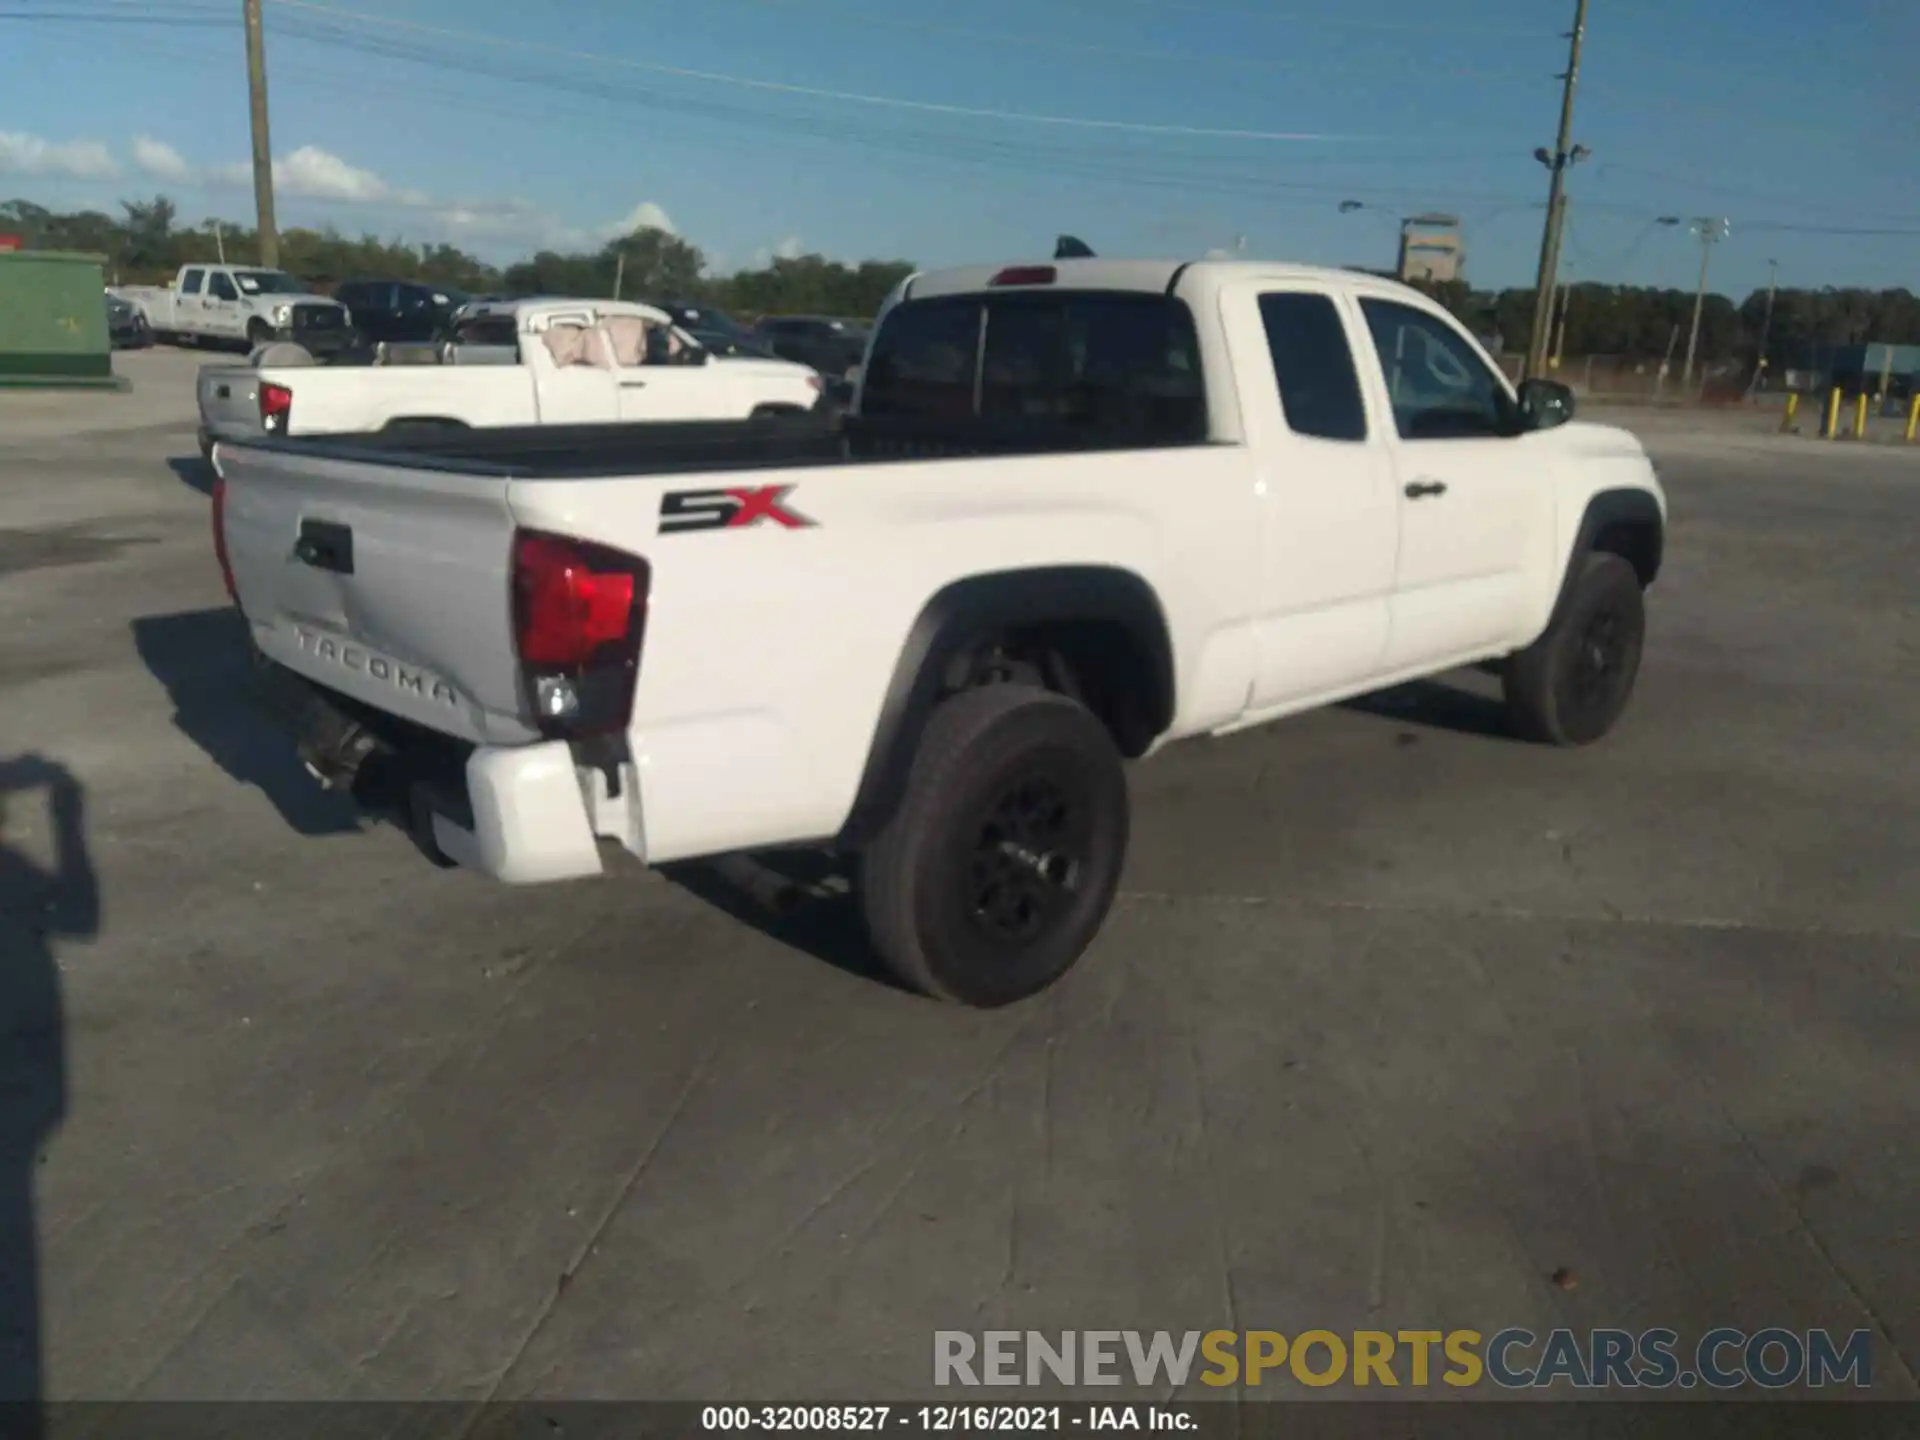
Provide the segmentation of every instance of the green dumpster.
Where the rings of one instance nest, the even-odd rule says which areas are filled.
[[[120,388],[112,367],[104,289],[103,256],[43,251],[0,252],[0,386]]]

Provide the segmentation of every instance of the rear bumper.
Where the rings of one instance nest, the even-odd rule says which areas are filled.
[[[351,794],[365,809],[402,825],[431,857],[512,884],[534,884],[599,875],[615,864],[643,861],[644,851],[632,765],[605,767],[583,764],[565,740],[510,747],[470,746],[367,711],[263,657],[255,657],[260,697],[278,725],[293,737],[302,760],[319,783]]]

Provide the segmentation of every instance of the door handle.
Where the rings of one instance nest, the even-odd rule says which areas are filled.
[[[1405,486],[1404,493],[1409,500],[1442,495],[1447,491],[1446,483],[1437,481],[1416,481]]]
[[[643,380],[627,380],[619,382],[620,388],[627,389],[633,389],[646,388],[647,382]]]

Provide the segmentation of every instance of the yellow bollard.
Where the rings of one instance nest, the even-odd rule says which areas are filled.
[[[1867,426],[1869,397],[1863,392],[1857,397],[1855,411],[1855,420],[1853,436],[1856,440],[1865,440]]]
[[[1838,434],[1839,414],[1842,397],[1841,388],[1836,386],[1831,390],[1822,432],[1824,438],[1835,439]]]
[[[1782,433],[1797,433],[1796,417],[1799,398],[1798,392],[1791,392],[1787,395],[1783,421],[1781,427]],[[1920,415],[1920,409],[1915,412]]]
[[[1909,443],[1915,442],[1916,432],[1920,432],[1920,394],[1916,394],[1911,405],[1905,432],[1905,440]]]

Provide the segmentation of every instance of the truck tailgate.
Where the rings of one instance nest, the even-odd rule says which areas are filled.
[[[511,552],[513,529],[505,479],[389,465],[372,458],[347,460],[241,446],[221,446],[226,547],[240,603],[261,653],[324,687],[435,731],[481,744],[519,744],[540,738],[522,694],[511,611]]]
[[[258,403],[259,373],[251,367],[231,365],[203,366],[198,373],[197,392],[201,422],[215,438],[242,438],[263,433]]]

